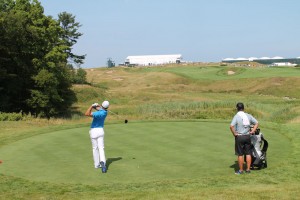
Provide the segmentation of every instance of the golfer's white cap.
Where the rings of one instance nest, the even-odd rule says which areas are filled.
[[[109,102],[107,101],[103,101],[102,106],[103,108],[107,109],[109,106]]]

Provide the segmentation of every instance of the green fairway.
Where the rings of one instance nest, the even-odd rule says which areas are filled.
[[[233,149],[234,140],[229,130],[229,122],[192,121],[174,122],[168,122],[131,122],[127,124],[110,124],[105,127],[106,134],[105,141],[107,162],[109,166],[107,174],[102,174],[100,169],[93,169],[92,152],[88,133],[89,127],[77,128],[51,132],[15,142],[1,148],[0,152],[1,158],[4,162],[1,166],[1,173],[34,181],[44,181],[56,183],[67,183],[100,184],[104,182],[108,184],[123,183],[143,183],[155,181],[178,180],[182,179],[195,180],[207,177],[233,177],[236,158]],[[265,137],[269,140],[270,146],[268,155],[269,168],[255,173],[262,173],[280,166],[290,154],[292,150],[291,144],[287,137],[271,130],[265,129]]]
[[[251,78],[255,78],[288,77],[298,77],[300,73],[300,68],[274,67],[253,68],[249,68],[243,67],[244,68],[233,67],[203,67],[195,66],[193,67],[183,67],[161,68],[153,68],[141,69],[146,72],[152,71],[167,72],[175,73],[182,76],[196,80],[225,80],[247,78],[247,79]],[[228,71],[234,72],[229,76]]]

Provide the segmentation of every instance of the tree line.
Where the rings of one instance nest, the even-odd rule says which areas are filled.
[[[80,66],[84,61],[86,55],[77,55],[73,53],[72,48],[82,34],[78,30],[81,25],[75,21],[75,16],[69,13],[65,12],[58,14],[58,20],[44,14],[44,9],[38,0],[1,0],[0,3],[0,112],[19,112],[30,113],[35,116],[46,117],[60,116],[66,113],[77,100],[75,94],[71,89],[72,83],[85,83],[86,73]]]

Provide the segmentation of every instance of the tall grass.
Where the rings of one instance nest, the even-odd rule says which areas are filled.
[[[136,107],[136,113],[138,113],[146,119],[227,119],[225,120],[232,119],[236,112],[235,106],[237,102],[235,101],[223,101],[209,102],[203,101],[205,102],[170,102],[159,104],[147,104]],[[275,108],[271,101],[269,105],[268,105],[257,102],[245,102],[245,111],[253,115],[258,119],[268,121],[282,123],[286,122],[298,116],[299,114],[298,112],[292,109],[290,105],[277,105]],[[124,113],[127,111],[123,111]]]
[[[291,108],[294,106],[287,106],[280,109],[273,113],[272,114],[270,117],[270,121],[273,121],[279,123],[285,123],[297,117],[298,115],[299,117],[299,113]]]
[[[73,87],[74,92],[75,90],[76,96],[79,102],[88,102],[96,99],[100,97],[98,96],[104,96],[105,92],[105,89],[97,87],[95,87],[87,85],[77,85]]]
[[[136,107],[136,112],[147,119],[204,119],[217,117],[215,118],[219,119],[229,118],[228,117],[233,114],[232,103],[230,102],[166,102],[168,103],[156,104],[148,104]],[[221,110],[223,112],[221,115]]]

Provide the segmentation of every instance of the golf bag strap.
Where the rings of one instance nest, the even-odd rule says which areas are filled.
[[[266,141],[262,135],[261,138],[263,142],[264,142],[262,150],[264,152],[266,152],[268,148],[268,144],[267,139]]]

